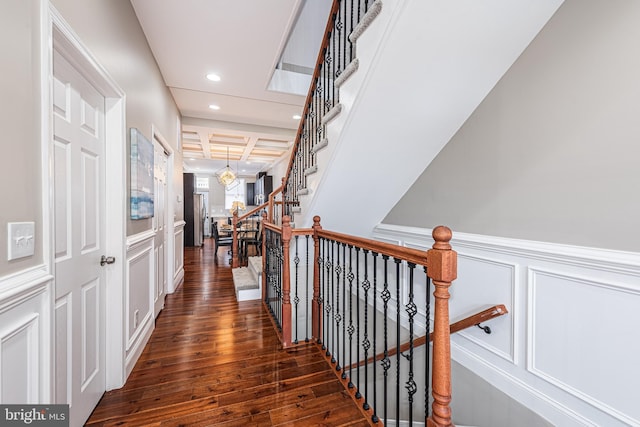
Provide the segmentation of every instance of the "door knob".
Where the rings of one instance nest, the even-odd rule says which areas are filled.
[[[103,254],[100,261],[100,265],[103,266],[106,264],[111,264],[115,263],[115,257],[110,256],[108,257],[104,255]]]

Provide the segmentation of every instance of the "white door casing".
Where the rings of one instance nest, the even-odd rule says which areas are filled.
[[[104,267],[105,284],[102,302],[108,308],[101,313],[107,318],[102,348],[105,362],[106,389],[122,388],[126,380],[125,359],[124,298],[126,215],[126,174],[125,162],[126,154],[125,93],[89,51],[69,25],[51,3],[43,1],[42,32],[49,39],[42,43],[43,83],[51,95],[43,96],[43,100],[53,99],[53,50],[59,52],[73,64],[74,68],[92,84],[104,98],[104,137],[107,142],[104,146],[105,200],[103,218],[109,231],[101,242],[105,255],[115,256],[115,263]],[[43,203],[51,213],[49,221],[44,223],[44,235],[50,234],[51,238],[46,250],[46,259],[54,275],[57,264],[55,255],[59,246],[55,241],[56,213],[54,194],[55,190],[54,163],[54,120],[53,101],[43,102],[43,156],[49,172],[43,180]],[[60,297],[53,306],[57,310],[52,320],[57,321],[70,315],[63,310],[73,307],[68,305],[69,300]],[[54,336],[54,357],[60,346],[67,347],[73,344],[64,340],[56,342],[60,337]],[[55,382],[52,391],[56,401],[64,401],[66,396],[57,396]],[[54,374],[65,369],[66,363],[61,367],[54,359]],[[64,336],[73,336],[69,330]],[[59,333],[64,328],[56,328]]]
[[[105,99],[61,53],[54,49],[53,60],[53,101],[54,219],[55,298],[56,304],[56,397],[58,402],[70,404],[71,425],[84,423],[106,389],[105,358],[105,343],[106,279],[105,270],[99,261],[104,254],[106,229],[105,204]]]

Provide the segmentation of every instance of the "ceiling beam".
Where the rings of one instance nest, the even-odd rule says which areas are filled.
[[[200,145],[201,145],[204,158],[209,159],[211,158],[211,154],[209,141],[208,132],[198,131],[198,135],[200,140]]]

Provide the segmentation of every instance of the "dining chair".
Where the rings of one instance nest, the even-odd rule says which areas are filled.
[[[256,229],[246,233],[242,240],[242,253],[244,257],[248,257],[248,250],[249,246],[254,246],[256,249],[256,253],[259,257],[261,255],[262,243],[262,229],[260,226],[260,222],[256,222]]]
[[[227,246],[232,247],[233,241],[233,237],[231,236],[226,237],[221,237],[219,233],[217,221],[215,221],[212,228],[213,237],[215,241],[215,246],[214,250],[217,258],[217,253],[220,246]]]

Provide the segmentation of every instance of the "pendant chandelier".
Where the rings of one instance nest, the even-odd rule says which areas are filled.
[[[236,191],[236,195],[234,199],[235,199],[232,203],[232,207],[230,210],[230,214],[233,215],[237,211],[239,215],[240,210],[244,211],[246,208],[245,203],[241,200],[239,192],[239,185],[235,185]],[[236,170],[239,170],[238,163],[237,161],[236,164]],[[240,182],[237,183],[240,184]]]
[[[227,188],[231,184],[236,180],[236,174],[232,170],[229,165],[229,147],[227,147],[227,163],[226,167],[217,174],[218,181]]]

